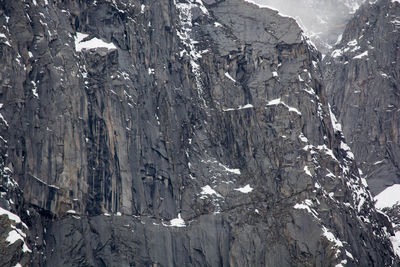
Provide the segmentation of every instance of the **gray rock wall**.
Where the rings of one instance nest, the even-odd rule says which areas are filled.
[[[211,1],[120,1],[3,1],[1,5],[2,37],[0,47],[2,121],[1,135],[7,143],[3,166],[10,166],[10,174],[18,183],[24,200],[20,208],[9,208],[20,215],[29,207],[30,215],[24,217],[30,230],[27,243],[32,251],[29,257],[31,266],[338,266],[385,266],[393,264],[394,257],[384,224],[391,231],[386,219],[374,210],[370,194],[366,189],[340,131],[334,127],[322,81],[320,55],[304,36],[294,20],[282,17],[272,10],[259,8],[240,0]],[[76,51],[79,33],[88,35],[84,42],[97,39],[105,46],[115,45],[115,49],[97,48]],[[20,257],[7,261],[11,266],[24,259]],[[4,255],[15,253],[5,248]]]
[[[392,184],[400,182],[399,164],[400,160],[399,133],[399,105],[400,101],[399,94],[399,55],[398,51],[399,37],[399,25],[397,20],[400,16],[400,7],[399,3],[384,0],[372,5],[365,5],[357,12],[355,17],[348,25],[343,35],[343,39],[330,56],[325,59],[325,78],[327,89],[327,93],[342,125],[344,134],[363,172],[367,179],[372,193],[377,194]]]

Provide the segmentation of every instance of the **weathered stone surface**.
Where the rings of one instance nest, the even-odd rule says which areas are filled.
[[[328,95],[339,120],[342,124],[344,134],[364,174],[367,178],[372,194],[377,194],[390,185],[400,183],[400,172],[399,165],[400,161],[399,130],[400,114],[399,106],[400,100],[399,95],[399,61],[398,45],[400,41],[398,33],[399,29],[400,7],[399,3],[388,0],[381,0],[375,4],[363,6],[349,23],[343,35],[343,39],[330,56],[326,58],[325,78]]]
[[[276,12],[237,0],[215,1],[119,1],[4,1],[1,5],[1,19],[5,26],[0,65],[2,78],[1,113],[7,123],[0,133],[8,143],[4,165],[10,165],[11,174],[23,191],[23,207],[14,211],[21,215],[29,206],[31,216],[24,218],[30,228],[29,245],[32,249],[30,266],[333,266],[340,264],[351,266],[383,266],[393,264],[394,257],[387,233],[381,227],[388,221],[374,210],[369,192],[365,188],[340,132],[334,131],[322,81],[319,53],[309,43],[294,20],[282,17]],[[87,34],[83,42],[96,38],[116,48],[97,48],[75,51],[78,33]]]

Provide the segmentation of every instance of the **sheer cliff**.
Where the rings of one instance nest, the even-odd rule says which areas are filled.
[[[400,115],[399,68],[399,52],[400,2],[384,0],[376,3],[363,6],[349,23],[345,31],[341,42],[326,60],[325,77],[328,95],[333,108],[343,126],[343,132],[363,171],[373,194],[378,194],[388,186],[400,183],[400,172],[399,165],[400,161],[399,130]]]
[[[0,84],[0,128],[2,188],[0,224],[1,264],[7,266],[23,265],[34,266],[389,266],[396,263],[389,237],[393,229],[385,216],[375,210],[365,182],[360,176],[354,157],[329,107],[322,79],[320,55],[310,43],[294,20],[241,0],[79,1],[5,0],[0,3]]]

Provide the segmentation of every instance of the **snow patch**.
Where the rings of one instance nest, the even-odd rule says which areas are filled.
[[[339,248],[343,247],[343,243],[339,239],[335,237],[333,233],[329,231],[330,230],[325,227],[322,228],[323,234],[322,234],[329,242],[333,243],[334,248],[337,249],[336,254],[337,257],[340,253]]]
[[[355,59],[362,59],[364,57],[368,56],[368,51],[366,51],[352,58]]]
[[[200,194],[204,196],[205,195],[214,195],[218,197],[223,197],[208,185],[207,185],[201,188],[202,190]]]
[[[9,220],[13,221],[17,224],[22,223],[25,228],[28,229],[28,227],[21,221],[20,217],[13,213],[9,212],[9,211],[4,209],[0,207],[0,216],[3,215],[7,215],[9,219]]]
[[[175,227],[186,227],[185,221],[181,218],[181,214],[179,213],[177,218],[172,219],[170,222],[170,226]]]
[[[328,105],[332,126],[335,132],[342,132],[342,127],[340,123],[338,123],[336,118],[331,109],[331,107],[329,103]]]
[[[376,201],[375,207],[378,209],[388,208],[391,207],[399,202],[400,202],[400,184],[395,184],[387,188],[376,196],[374,198]]]
[[[282,102],[280,98],[276,98],[278,99],[271,100],[267,103],[267,107],[268,106],[278,105],[281,104],[287,108],[288,108],[289,112],[294,112],[298,114],[298,115],[302,115],[300,111],[297,109],[293,107],[289,106],[283,102]]]
[[[225,72],[225,76],[229,79],[235,83],[236,83],[236,80],[230,76],[231,75],[227,72]]]
[[[253,189],[248,183],[246,186],[239,188],[233,189],[242,193],[246,193],[245,194],[249,193],[253,191]]]
[[[396,232],[395,231],[395,235],[390,237],[390,240],[392,244],[393,248],[394,251],[397,256],[400,257],[400,231]]]
[[[240,175],[241,174],[240,169],[233,169],[229,168],[226,166],[220,163],[218,164],[226,170],[224,171],[230,172],[234,174]]]
[[[303,170],[304,170],[304,171],[308,176],[313,177],[309,169],[308,170],[308,166],[305,166]]]
[[[83,50],[87,49],[106,48],[110,50],[111,49],[117,49],[117,47],[112,43],[108,43],[102,40],[95,37],[90,39],[91,40],[84,41],[82,41],[90,35],[78,32],[76,33],[75,42],[75,48],[77,52],[81,52]]]

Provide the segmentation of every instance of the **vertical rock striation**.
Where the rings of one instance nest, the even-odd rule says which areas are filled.
[[[390,185],[400,183],[400,172],[399,165],[400,161],[399,130],[400,112],[399,105],[400,101],[399,94],[399,50],[398,45],[400,41],[398,32],[400,28],[400,6],[398,2],[382,0],[374,4],[364,5],[349,23],[343,35],[343,39],[330,56],[325,59],[325,68],[327,92],[339,121],[342,125],[344,134],[361,168],[368,180],[372,193],[376,195]]]
[[[319,54],[309,42],[293,19],[282,17],[275,11],[237,0],[123,1],[6,1],[1,2],[0,20],[4,26],[0,34],[1,128],[4,151],[1,167],[20,185],[15,190],[23,195],[20,206],[10,209],[24,217],[29,231],[27,244],[32,251],[29,257],[31,266],[336,266],[389,266],[395,260],[388,236],[391,228],[384,216],[376,212],[350,151],[330,112],[322,80]],[[7,261],[11,265],[26,261],[24,253]],[[4,255],[15,253],[6,249]]]

